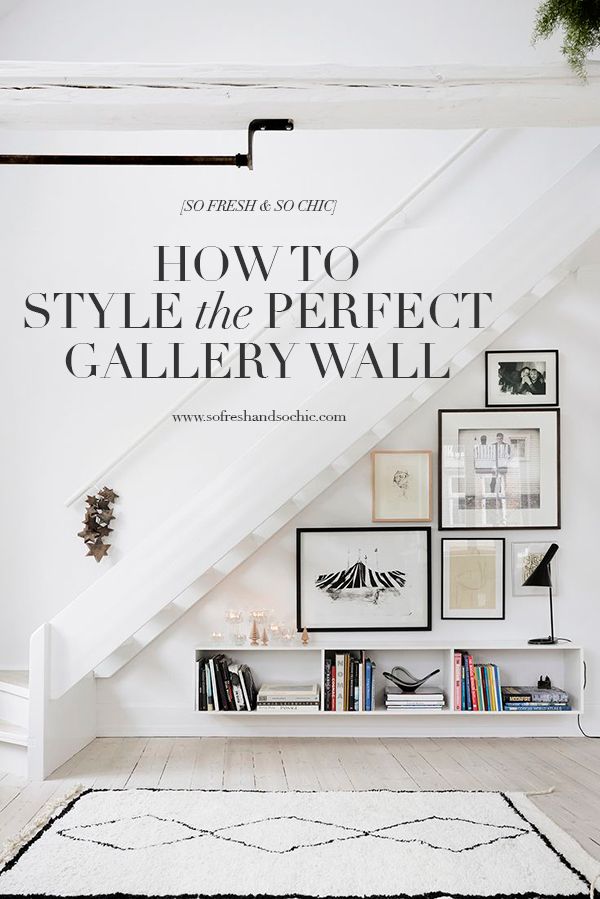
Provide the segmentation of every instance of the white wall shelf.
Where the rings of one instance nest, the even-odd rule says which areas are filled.
[[[211,644],[195,649],[195,660],[220,653],[250,666],[257,686],[264,682],[273,681],[281,683],[318,682],[321,686],[321,708],[309,711],[198,711],[199,716],[261,720],[284,718],[288,721],[384,718],[389,719],[407,718],[470,719],[493,718],[514,721],[571,718],[583,711],[584,674],[583,669],[583,648],[571,643],[561,643],[549,646],[533,645],[517,641],[451,643],[425,640],[418,642],[380,641],[367,638],[363,640],[332,640],[326,643],[256,646],[244,645],[240,646]],[[502,685],[535,685],[540,675],[549,675],[553,684],[569,692],[572,711],[466,711],[453,708],[454,651],[470,652],[476,662],[493,662],[499,666]],[[324,709],[324,665],[326,652],[339,652],[363,649],[376,664],[374,684],[375,707],[373,711],[328,711]],[[385,710],[384,690],[388,682],[382,674],[395,665],[403,665],[420,677],[437,667],[441,670],[426,686],[440,688],[446,697],[446,706],[442,709]]]

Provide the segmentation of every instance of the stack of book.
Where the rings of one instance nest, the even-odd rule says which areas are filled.
[[[247,665],[241,665],[233,662],[221,653],[211,657],[199,658],[196,663],[196,710],[201,711],[252,711],[256,705],[256,691],[251,671]]]
[[[444,708],[445,704],[445,698],[443,693],[438,690],[429,691],[425,690],[412,693],[407,693],[403,692],[397,687],[386,688],[385,697],[386,709],[396,711],[435,710],[440,710]]]
[[[454,655],[454,706],[456,710],[467,711],[503,711],[502,691],[498,666],[494,664],[474,664],[472,655],[466,652],[456,651]]]
[[[505,711],[570,711],[571,707],[569,694],[565,690],[558,688],[540,688],[533,686],[507,686],[502,689],[502,698]]]
[[[320,710],[320,691],[318,685],[313,683],[293,685],[283,684],[263,684],[258,691],[257,710],[264,712],[312,712]]]
[[[375,663],[367,657],[365,651],[351,651],[336,653],[327,653],[325,659],[324,682],[324,710],[337,712],[350,711],[372,711],[375,704],[373,686]]]

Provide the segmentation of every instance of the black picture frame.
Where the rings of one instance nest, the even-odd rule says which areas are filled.
[[[559,351],[555,349],[541,349],[535,350],[529,349],[519,350],[489,350],[485,352],[485,406],[490,409],[535,408],[552,408],[558,406],[560,397],[559,392]],[[554,399],[548,403],[536,398],[528,403],[515,401],[503,403],[495,403],[490,400],[490,383],[489,372],[490,362],[493,357],[505,357],[511,355],[519,355],[522,359],[542,354],[554,358],[555,376],[553,380],[554,392]]]
[[[440,593],[441,599],[440,610],[441,620],[464,621],[468,620],[489,621],[498,621],[505,620],[506,616],[506,538],[494,536],[476,537],[471,538],[455,536],[456,537],[442,537],[440,543]],[[499,542],[502,544],[501,559],[501,567],[502,583],[501,594],[502,614],[498,616],[483,616],[479,615],[465,616],[453,616],[445,614],[444,603],[445,558],[444,549],[444,544],[451,542],[472,542],[474,540],[478,542],[491,542],[495,543]]]
[[[492,408],[478,409],[438,409],[438,530],[442,532],[455,531],[501,531],[556,530],[561,528],[561,444],[560,409],[556,407],[549,408],[531,407],[513,407],[505,409]],[[555,522],[550,524],[535,523],[524,525],[509,524],[505,525],[497,524],[488,525],[479,523],[471,525],[466,524],[448,525],[444,523],[444,506],[445,492],[443,488],[444,465],[443,440],[443,417],[448,414],[483,415],[552,415],[555,419],[556,467],[555,481],[556,497]]]
[[[426,538],[426,570],[425,574],[426,584],[426,613],[427,621],[425,625],[412,627],[399,626],[387,627],[330,627],[307,627],[307,631],[316,633],[375,632],[389,632],[396,631],[401,632],[432,631],[432,578],[431,527],[419,526],[409,527],[386,526],[382,527],[360,527],[296,528],[296,579],[297,601],[296,605],[297,619],[297,631],[302,631],[305,626],[302,615],[302,534],[327,533],[385,533],[390,532],[401,533],[405,532],[416,533],[423,533]]]

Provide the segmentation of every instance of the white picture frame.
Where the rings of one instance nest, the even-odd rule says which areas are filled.
[[[521,542],[513,542],[511,546],[511,566],[512,596],[548,596],[548,587],[523,586],[523,582],[532,571],[535,566],[543,557],[552,541],[525,541]],[[551,564],[552,591],[554,596],[558,595],[559,574],[559,568],[556,555]]]

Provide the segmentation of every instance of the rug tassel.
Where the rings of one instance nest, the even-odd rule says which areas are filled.
[[[538,796],[547,795],[551,794],[555,792],[555,786],[552,786],[547,789],[538,791],[530,791],[525,793],[526,797],[531,797]]]
[[[590,899],[595,899],[596,893],[596,888],[600,882],[600,871],[592,881],[590,885]]]
[[[14,838],[7,841],[0,847],[0,869],[17,854],[20,849],[28,842],[73,799],[86,789],[85,785],[79,784],[57,799],[45,805],[38,816],[22,829]]]

